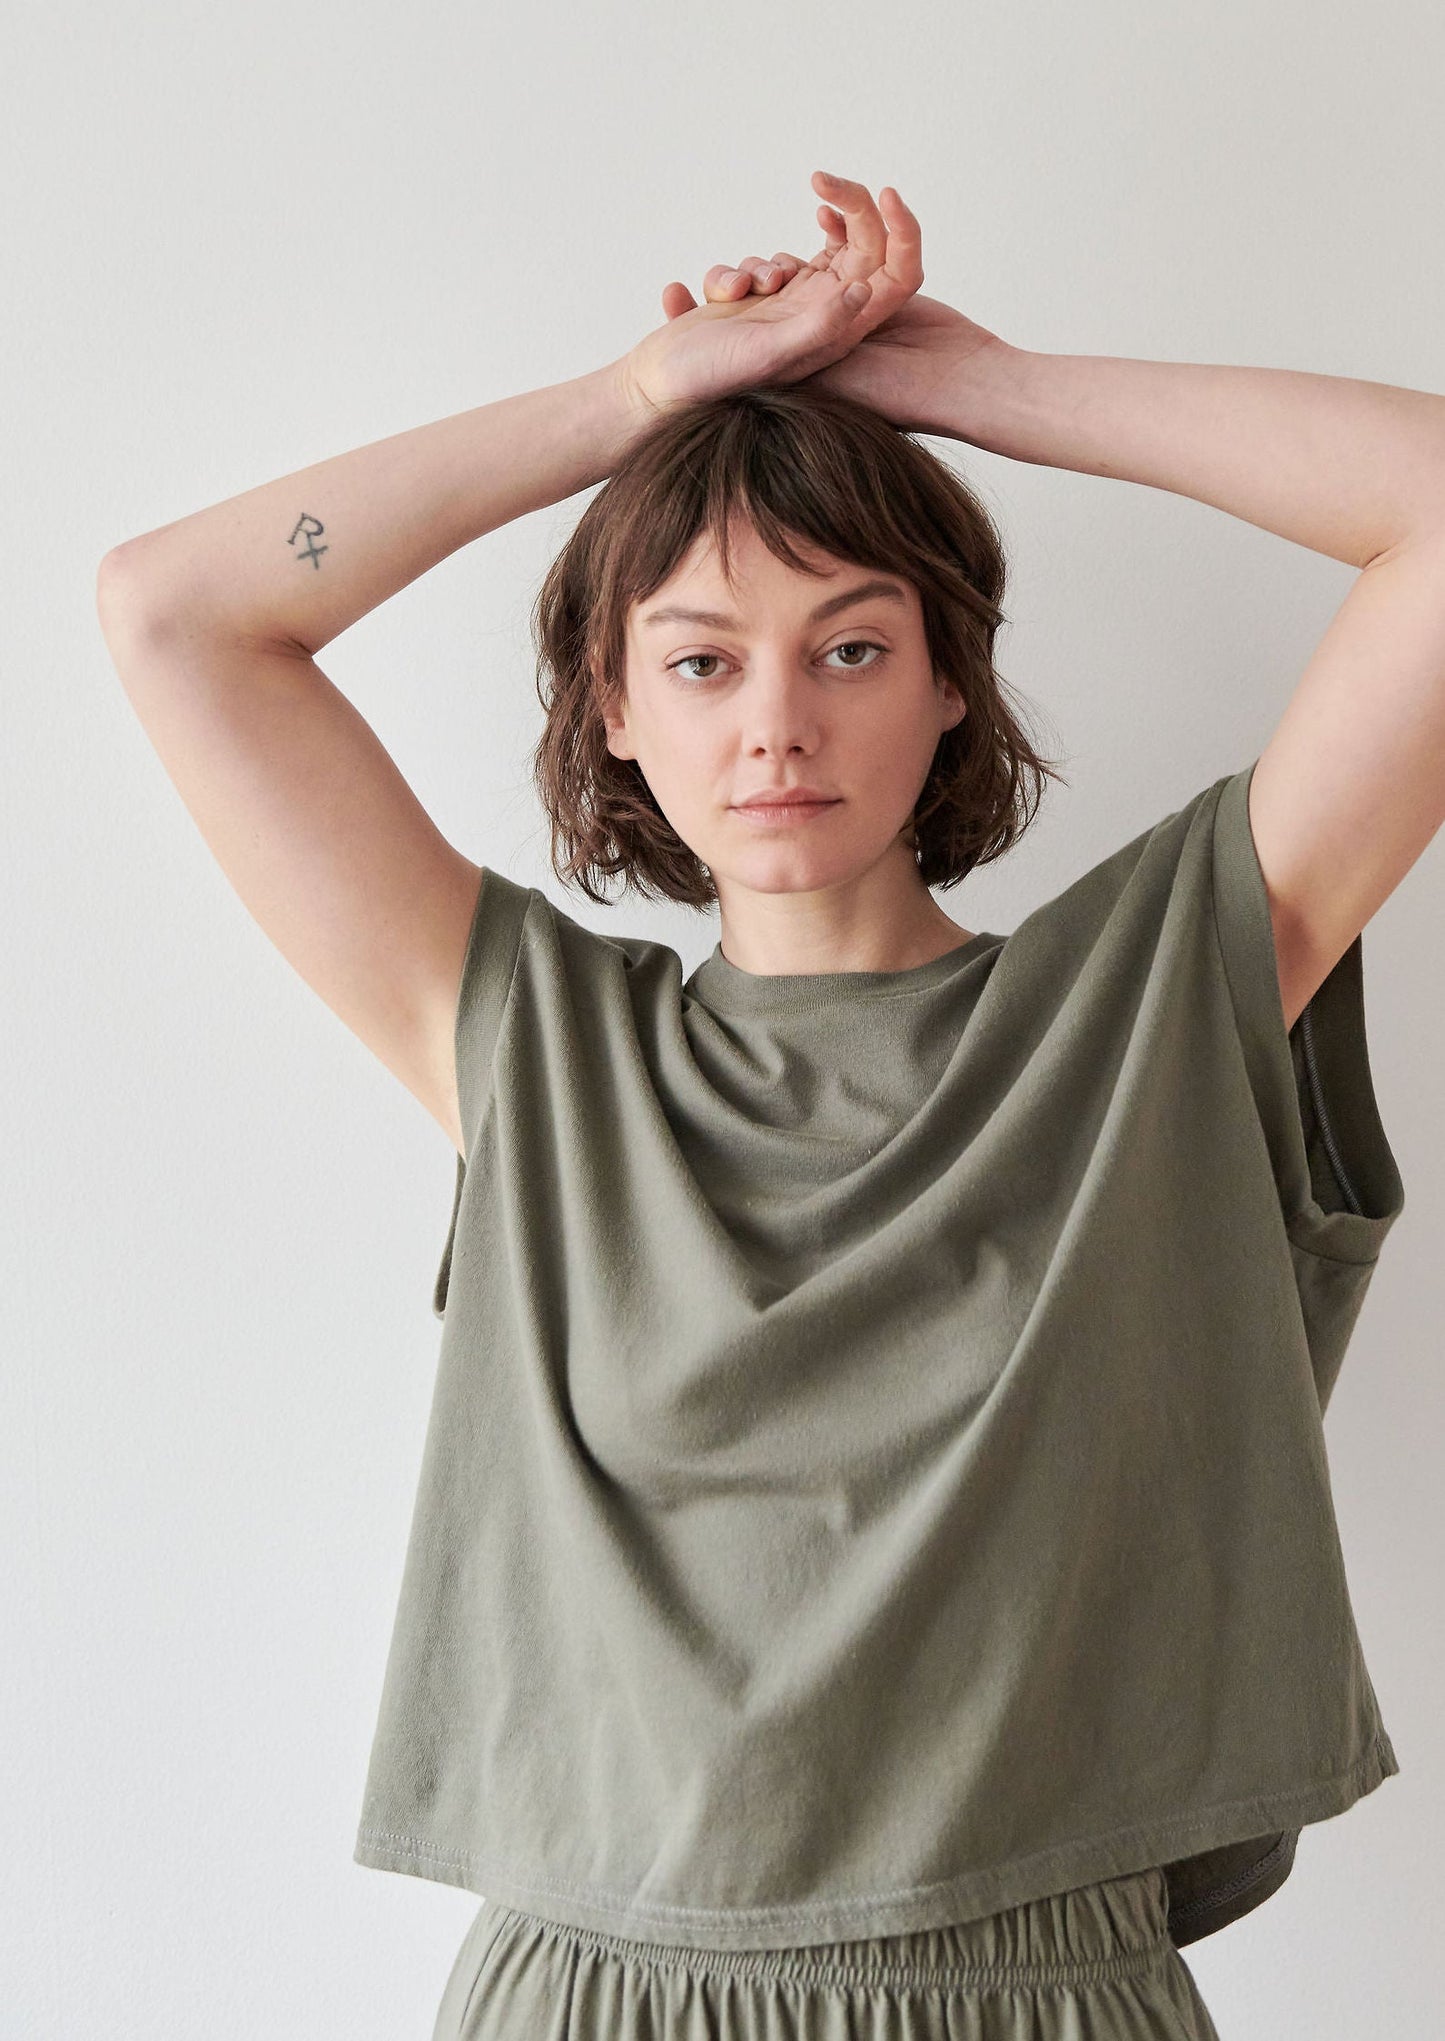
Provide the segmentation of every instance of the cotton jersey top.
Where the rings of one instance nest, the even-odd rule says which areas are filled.
[[[1262,1902],[1287,1876],[1301,1826],[1342,1812],[1398,1769],[1357,1637],[1332,1501],[1322,1417],[1403,1188],[1371,1088],[1358,936],[1287,1033],[1266,891],[1247,813],[1252,764],[1209,785],[1002,934],[987,931],[905,970],[755,975],[714,950],[689,976],[665,943],[590,931],[534,888],[485,870],[465,958],[454,1034],[464,1158],[433,1300],[444,1330],[354,1859],[463,1887],[555,1921],[666,1944],[739,1949],[805,1945],[940,1926],[1149,1866],[1168,1867],[1174,1939],[1192,1941]]]

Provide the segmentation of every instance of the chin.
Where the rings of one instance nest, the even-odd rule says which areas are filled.
[[[836,853],[826,858],[779,846],[762,855],[734,858],[723,872],[724,878],[758,893],[812,892],[839,885],[861,874],[867,867],[867,860],[841,858]],[[719,868],[713,865],[715,878]]]

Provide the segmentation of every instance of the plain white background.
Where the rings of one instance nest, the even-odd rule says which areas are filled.
[[[3,306],[5,1133],[3,1284],[0,2031],[24,2037],[425,2037],[475,1897],[350,1860],[440,1335],[429,1301],[449,1215],[455,1157],[441,1130],[296,977],[239,905],[150,749],[111,668],[92,605],[97,562],[119,540],[352,446],[602,364],[661,322],[661,286],[750,253],[817,249],[812,168],[896,184],[923,220],[928,290],[1031,349],[1305,368],[1445,391],[1438,88],[1445,35],[1423,4],[1014,7],[710,6],[55,6],[11,9],[0,132],[5,177]],[[1445,849],[1437,842],[1365,932],[1367,1008],[1379,1104],[1408,1188],[1326,1420],[1334,1487],[1360,1636],[1403,1771],[1343,1817],[1305,1830],[1292,1880],[1264,1909],[1187,1953],[1225,2041],[1436,2032],[1441,1791],[1441,1232],[1445,1214],[1440,1028]],[[1005,930],[1088,865],[1262,749],[1353,571],[1184,498],[951,446],[1001,519],[1013,566],[999,662],[1069,776],[1017,853],[943,898],[961,925]],[[466,547],[325,649],[320,663],[366,715],[450,838],[590,922],[671,941],[689,970],[716,940],[714,921],[629,900],[609,912],[559,888],[526,774],[539,723],[526,612],[580,498]]]

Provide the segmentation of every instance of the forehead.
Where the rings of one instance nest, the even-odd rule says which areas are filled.
[[[789,540],[814,571],[799,569],[772,552],[750,526],[730,536],[730,577],[709,532],[701,532],[672,574],[649,595],[633,605],[631,619],[645,640],[662,627],[690,623],[718,629],[743,630],[749,610],[781,603],[789,612],[802,611],[806,622],[818,622],[866,599],[880,600],[902,612],[912,604],[913,591],[901,576],[841,559],[792,534]]]

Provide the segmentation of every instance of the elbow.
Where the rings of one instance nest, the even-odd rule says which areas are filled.
[[[147,592],[147,582],[137,563],[136,541],[126,541],[115,547],[102,558],[97,571],[95,594],[96,611],[104,634],[108,640],[118,632],[131,630],[153,608],[154,595]]]

